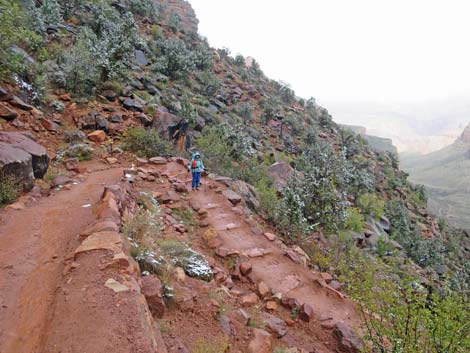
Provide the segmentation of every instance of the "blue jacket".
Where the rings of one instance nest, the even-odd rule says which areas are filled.
[[[194,153],[192,156],[191,160],[188,165],[188,170],[189,170],[194,173],[195,172],[203,172],[205,169],[205,167],[202,160],[200,158],[197,160],[194,158],[198,155],[200,157],[200,154],[198,153]],[[193,168],[193,161],[195,161],[195,159],[197,163],[197,167],[195,168]]]

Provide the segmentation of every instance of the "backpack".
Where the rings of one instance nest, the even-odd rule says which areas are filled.
[[[198,163],[197,160],[193,160],[192,164],[192,168],[195,169],[198,167]]]

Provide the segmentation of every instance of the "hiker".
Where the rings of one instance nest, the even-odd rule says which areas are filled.
[[[199,190],[201,182],[201,180],[202,172],[206,170],[206,168],[205,168],[199,152],[197,152],[192,155],[192,159],[188,165],[188,171],[192,171],[192,190]]]

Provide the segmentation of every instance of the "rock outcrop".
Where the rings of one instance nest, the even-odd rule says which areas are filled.
[[[470,124],[469,124],[462,133],[459,139],[461,141],[465,143],[470,144]]]
[[[163,6],[163,13],[168,17],[173,14],[178,16],[180,25],[182,30],[186,32],[198,32],[198,24],[199,22],[197,18],[194,10],[188,1],[180,0],[162,0],[158,2]]]
[[[46,148],[35,142],[33,137],[30,133],[24,132],[0,132],[0,170],[5,173],[14,175],[19,180],[22,185],[24,190],[30,190],[33,186],[34,182],[34,178],[42,178],[47,171],[49,163],[49,159]]]

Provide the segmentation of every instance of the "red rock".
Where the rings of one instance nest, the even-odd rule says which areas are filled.
[[[289,318],[286,319],[286,324],[289,326],[293,326],[295,325],[295,321],[293,319]]]
[[[284,297],[281,300],[281,304],[285,307],[289,308],[290,309],[298,308],[300,305],[300,304],[297,299],[294,298]]]
[[[215,249],[220,247],[223,243],[223,241],[222,240],[218,238],[215,238],[208,241],[207,244],[210,249]]]
[[[182,224],[177,224],[179,225],[175,225],[175,230],[180,233],[184,233],[186,230],[184,225]]]
[[[93,132],[89,134],[88,133],[88,138],[93,141],[99,143],[101,143],[105,141],[107,136],[105,132],[101,130],[97,130]]]
[[[161,203],[166,204],[172,202],[177,202],[181,200],[181,199],[180,195],[175,192],[171,190],[169,190],[162,195],[161,200],[160,198]]]
[[[197,212],[200,217],[202,218],[206,218],[208,215],[208,210],[204,208],[200,208]]]
[[[174,188],[176,189],[174,190],[180,193],[188,193],[189,191],[187,186],[185,185],[187,184],[179,183],[177,184],[175,184]]]
[[[258,329],[253,329],[253,338],[250,342],[248,348],[248,353],[272,353],[273,348],[272,347],[272,335],[264,330]]]
[[[342,286],[342,285],[339,281],[333,280],[330,284],[331,288],[333,288],[333,289],[338,291],[341,290]]]
[[[113,157],[108,157],[107,159],[106,157],[106,162],[108,162],[110,164],[116,164],[118,161],[118,159]]]
[[[312,320],[314,313],[313,309],[309,304],[305,303],[300,307],[299,316],[299,318],[304,321],[308,322]]]
[[[258,284],[258,293],[260,294],[261,298],[265,298],[266,297],[270,294],[270,290],[268,286],[267,286],[265,282],[261,281]]]
[[[239,310],[231,311],[228,315],[232,322],[238,323],[242,325],[243,326],[247,326],[249,322],[250,318],[250,315],[243,309],[237,309]]]
[[[277,338],[280,338],[286,335],[288,330],[287,325],[285,321],[275,316],[268,313],[264,313],[262,314],[263,322],[268,330],[276,335]]]
[[[158,318],[163,317],[165,310],[163,299],[163,288],[160,280],[156,276],[152,275],[150,276],[146,276],[142,278],[142,292],[146,299],[149,307],[152,314]]]
[[[162,157],[152,157],[154,158],[150,158],[149,162],[155,164],[160,165],[165,164],[167,163],[167,159]]]
[[[321,272],[321,276],[326,283],[329,284],[333,280],[332,276],[328,273],[324,272]]]
[[[266,232],[268,233],[264,233],[264,235],[268,240],[273,241],[277,238],[276,237],[274,234],[270,233]]]
[[[72,179],[66,176],[56,176],[51,183],[51,186],[52,188],[66,185],[72,183],[73,181]]]
[[[228,189],[224,191],[223,190],[223,195],[234,205],[236,205],[241,202],[242,199],[241,196],[234,192],[234,191]]]
[[[247,256],[251,258],[261,257],[265,255],[266,254],[265,249],[259,248],[253,248],[243,253]]]
[[[11,105],[17,108],[28,111],[34,110],[34,107],[25,103],[25,102],[18,97],[17,96],[13,96],[11,100],[9,102]]]
[[[296,252],[292,250],[289,250],[284,254],[294,262],[300,264],[301,262],[300,258]]]
[[[333,330],[336,326],[337,325],[333,322],[324,322],[326,323],[321,323],[321,327],[328,330]]]
[[[2,118],[8,121],[14,120],[18,115],[18,113],[17,112],[2,105],[0,105],[0,118]]]
[[[63,161],[63,163],[66,169],[70,171],[77,171],[79,167],[79,162],[78,158],[68,158]]]
[[[266,304],[266,309],[269,310],[273,311],[278,309],[278,305],[276,301],[267,301]]]
[[[150,162],[146,159],[144,158],[136,158],[136,163],[138,167],[141,167],[149,163]]]
[[[334,335],[342,352],[349,353],[358,353],[362,352],[364,347],[364,343],[360,337],[352,331],[350,327],[343,323],[337,323],[335,328]]]
[[[239,267],[241,274],[243,274],[245,276],[249,274],[252,270],[252,264],[249,262],[244,262],[240,264]]]
[[[54,122],[44,118],[43,117],[40,121],[41,125],[48,131],[57,133],[62,131],[61,127],[56,123],[54,123]]]
[[[251,306],[257,304],[259,300],[258,296],[255,293],[252,293],[242,296],[241,301],[242,306],[246,307]]]
[[[105,231],[110,231],[119,232],[119,227],[115,222],[107,220],[106,220],[94,224],[81,233],[80,236],[81,238],[85,238],[89,236],[94,233]]]

